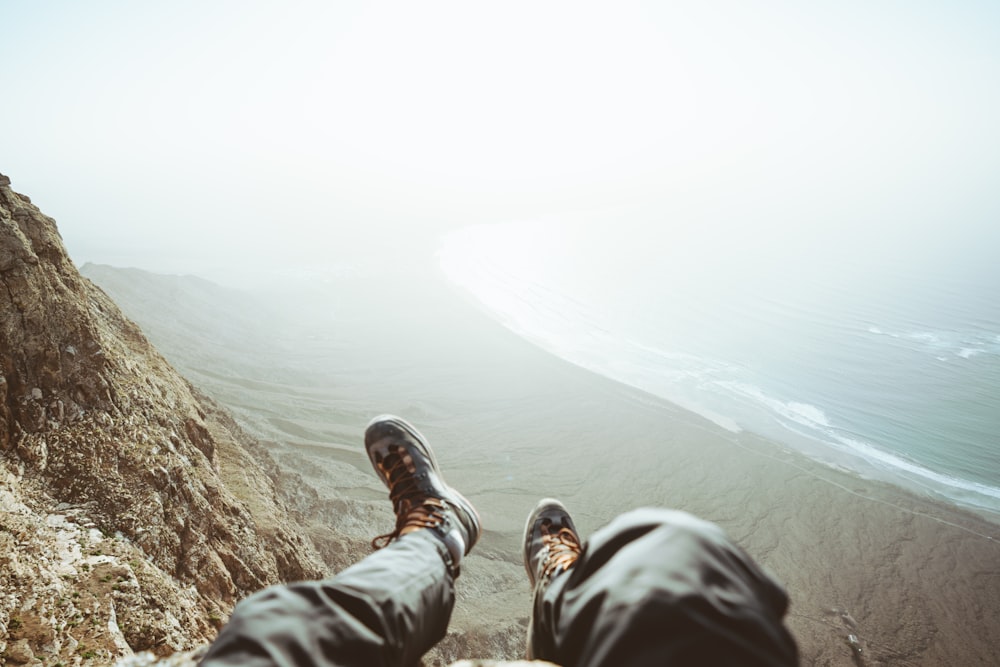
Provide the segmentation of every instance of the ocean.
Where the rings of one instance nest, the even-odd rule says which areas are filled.
[[[682,229],[643,233],[641,226],[534,222],[472,226],[445,236],[437,259],[446,276],[503,325],[548,351],[575,364],[672,401],[734,432],[747,430],[791,446],[820,461],[968,507],[1000,513],[1000,268],[988,247],[932,242],[906,247],[819,235],[788,237],[776,229],[741,234],[729,229]]]

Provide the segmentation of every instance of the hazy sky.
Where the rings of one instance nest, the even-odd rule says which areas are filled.
[[[551,218],[612,221],[662,244],[690,228],[819,246],[835,237],[846,244],[896,241],[934,252],[943,237],[957,239],[952,252],[993,252],[1000,215],[1000,5],[994,1],[679,2],[188,2],[4,0],[0,6],[0,60],[4,65],[0,111],[0,170],[57,221],[74,259],[180,270],[243,258],[277,264],[342,259],[371,248],[428,248],[442,232],[468,224]]]

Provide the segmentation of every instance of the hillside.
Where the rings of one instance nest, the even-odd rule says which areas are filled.
[[[268,584],[323,575],[329,568],[285,507],[273,466],[265,452],[213,403],[183,380],[103,292],[81,276],[70,261],[54,223],[0,175],[0,475],[0,650],[7,664],[101,664],[142,649],[165,654],[209,640],[239,598]]]

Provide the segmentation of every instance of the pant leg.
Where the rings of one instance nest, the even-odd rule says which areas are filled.
[[[566,667],[641,666],[652,665],[798,665],[797,645],[781,621],[789,605],[786,591],[715,525],[679,511],[644,509],[624,514],[589,538],[572,570],[555,577],[547,587],[536,588],[532,622],[529,631],[529,657],[550,660]]]
[[[404,667],[416,664],[422,655],[445,635],[454,604],[453,578],[445,564],[451,560],[442,541],[427,531],[418,531],[406,535],[328,580],[297,583],[267,588],[241,602],[203,659],[200,667],[338,667],[365,666]]]

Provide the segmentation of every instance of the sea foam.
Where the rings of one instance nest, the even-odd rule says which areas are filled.
[[[795,423],[812,428],[826,428],[830,426],[829,419],[823,410],[816,406],[807,403],[792,401],[785,401],[766,394],[762,389],[757,386],[737,381],[724,381],[716,384],[738,395],[752,399],[776,414]]]
[[[984,504],[974,496],[983,496],[1000,501],[1000,488],[954,477],[933,471],[906,459],[883,450],[860,440],[834,435],[835,440],[853,453],[861,455],[866,461],[896,475],[901,471],[908,473],[910,481],[917,482],[929,490],[934,491],[945,497],[975,505],[996,509],[993,503]]]

